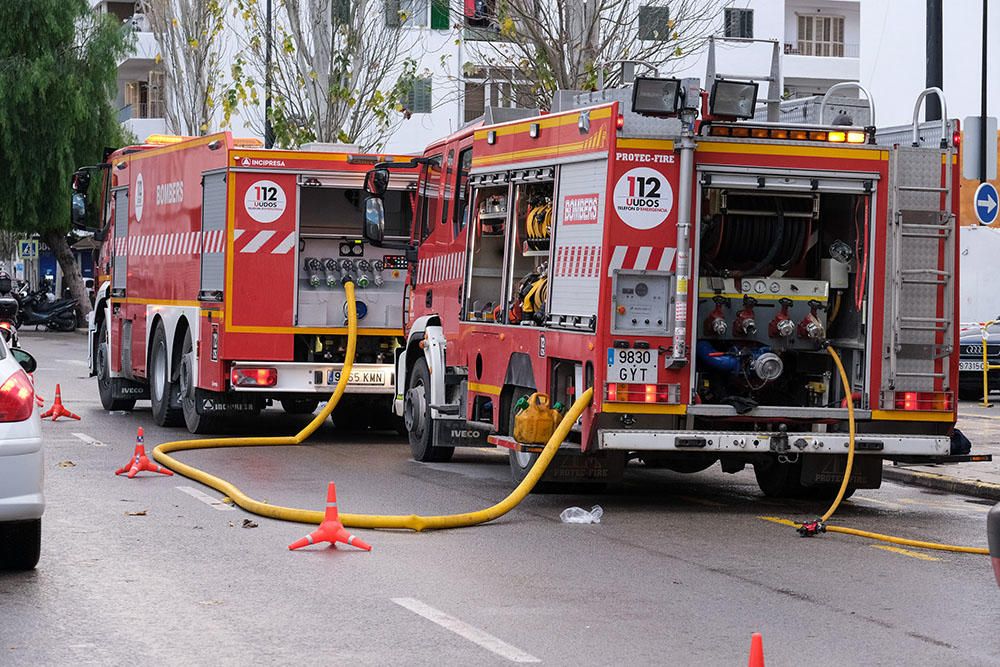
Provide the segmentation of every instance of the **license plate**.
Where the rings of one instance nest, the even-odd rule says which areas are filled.
[[[607,381],[618,383],[649,383],[654,385],[657,381],[658,359],[659,350],[645,349],[626,349],[608,348],[608,366]]]
[[[983,361],[959,361],[959,371],[982,371],[983,367]]]
[[[362,371],[352,370],[348,383],[351,385],[384,385],[386,378],[386,371]],[[332,370],[327,372],[327,384],[334,385],[338,383],[341,376],[341,370]]]

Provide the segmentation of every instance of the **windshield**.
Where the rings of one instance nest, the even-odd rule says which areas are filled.
[[[334,233],[360,237],[363,217],[364,195],[363,190],[328,187],[302,187],[300,191],[300,230],[305,233],[311,232]],[[412,218],[412,211],[409,192],[389,189],[384,196],[385,224],[385,236],[390,237],[408,237]]]

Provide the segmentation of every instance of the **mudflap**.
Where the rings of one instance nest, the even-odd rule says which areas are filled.
[[[491,447],[487,440],[492,431],[473,426],[462,420],[453,420],[435,419],[434,424],[433,442],[434,446],[454,447]]]
[[[237,417],[257,414],[265,407],[265,398],[257,395],[221,394],[200,389],[196,389],[195,404],[198,414],[205,415],[214,415],[228,417]]]
[[[846,467],[847,457],[839,455],[834,456],[826,455],[805,455],[803,459],[801,482],[804,486],[814,486],[820,484],[841,484]],[[876,489],[880,487],[882,479],[882,456],[855,456],[852,467],[850,483],[854,488],[867,489]]]
[[[145,383],[120,377],[110,379],[110,383],[113,399],[146,400],[150,398],[148,385]]]
[[[578,484],[586,484],[601,483],[614,484],[620,482],[624,474],[625,458],[621,452],[605,451],[584,454],[578,451],[559,451],[550,463],[542,479],[547,482]]]

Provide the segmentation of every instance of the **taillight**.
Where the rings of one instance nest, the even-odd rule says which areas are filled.
[[[953,398],[951,392],[920,392],[908,391],[906,392],[896,392],[894,403],[895,409],[910,411],[953,411]]]
[[[233,386],[244,387],[274,387],[277,383],[278,372],[276,368],[270,367],[262,368],[233,368],[231,375],[231,382]]]
[[[24,370],[18,370],[0,385],[0,422],[19,422],[28,419],[31,415],[35,406],[33,385]]]
[[[677,385],[661,384],[606,383],[605,399],[610,402],[655,403],[677,403],[679,394]]]

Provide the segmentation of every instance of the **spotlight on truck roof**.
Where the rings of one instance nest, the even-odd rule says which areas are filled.
[[[728,117],[745,119],[753,117],[757,98],[758,84],[753,82],[723,80],[723,78],[715,81],[712,87],[709,103],[710,113],[714,116]]]
[[[633,87],[632,104],[632,110],[636,113],[647,116],[666,117],[676,115],[680,101],[680,81],[675,79],[640,77],[635,79]]]

